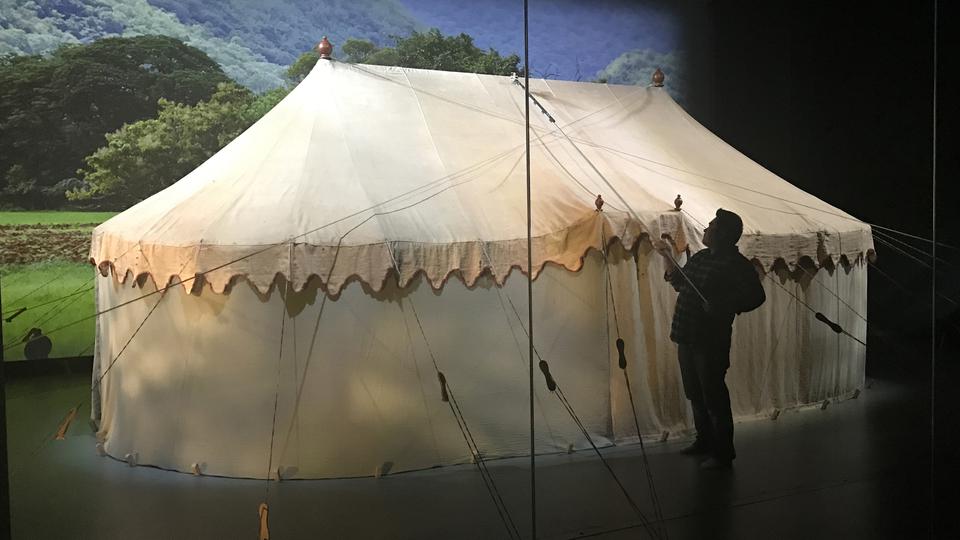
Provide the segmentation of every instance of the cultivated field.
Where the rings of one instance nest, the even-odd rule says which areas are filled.
[[[24,360],[23,347],[17,345],[31,328],[40,328],[53,342],[51,357],[70,357],[92,354],[95,321],[91,319],[75,324],[69,324],[94,314],[93,282],[94,270],[86,261],[93,227],[115,214],[104,212],[53,212],[0,212],[0,284],[2,288],[3,318],[7,319],[23,308],[28,309],[18,314],[9,322],[3,321],[4,347],[15,346],[4,353],[5,360]]]

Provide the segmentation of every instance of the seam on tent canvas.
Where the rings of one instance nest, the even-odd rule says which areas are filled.
[[[627,369],[625,350],[625,343],[621,336],[620,325],[610,270],[607,243],[601,229],[601,246],[603,246],[603,258],[605,273],[605,296],[613,310],[615,327],[617,338],[618,360],[620,369],[623,373],[628,394],[631,411],[641,450],[642,459],[649,491],[658,525],[659,534],[668,539],[668,533],[665,527],[662,509],[646,450],[641,429]],[[607,334],[607,358],[609,366],[610,353],[609,346],[610,341],[609,328],[609,310],[605,310]]]
[[[183,420],[184,414],[183,412],[187,402],[186,393],[188,366],[189,362],[192,358],[192,354],[183,354],[183,359],[181,375],[181,379],[178,391],[177,410],[178,408],[177,419],[177,428],[178,436],[173,439],[173,444],[172,455],[177,455],[177,449],[183,433]],[[192,334],[190,342],[191,350],[195,342],[196,334]],[[202,248],[202,244],[197,246],[197,254]]]
[[[759,395],[755,406],[755,410],[762,410],[768,376],[776,362],[774,360],[778,348],[784,331],[787,327],[786,320],[791,314],[791,309],[797,298],[791,295],[787,306],[784,310],[784,314],[776,331],[774,338],[773,347],[772,347],[761,377]],[[782,408],[784,404],[780,402],[779,406]],[[796,309],[794,309],[794,315],[796,315]],[[774,407],[778,406],[775,402]]]
[[[481,451],[468,427],[466,420],[443,373],[440,369],[411,296],[409,301],[412,312],[415,318],[421,335],[440,382],[443,396],[448,403],[475,463],[500,517],[511,538],[515,535],[519,540],[521,537],[491,474],[487,468]],[[400,273],[399,266],[391,248],[389,252],[394,266],[398,274]],[[411,340],[411,350],[413,345]]]
[[[602,145],[585,140],[577,139],[585,144],[617,154],[621,154],[697,177],[716,182],[793,205],[799,206],[844,219],[866,225],[875,226],[874,224],[861,220],[852,216],[827,210],[774,195],[728,181],[680,168],[606,145]],[[714,190],[686,182],[680,182],[718,193]],[[807,214],[797,213],[794,215],[807,216]],[[788,213],[782,210],[773,210]]]
[[[523,123],[514,118],[509,117],[472,105],[464,103],[420,89],[418,91],[442,101],[480,113],[504,121],[520,125]],[[367,69],[366,65],[340,62],[353,68],[358,71],[382,80],[392,84],[403,86],[396,81]],[[403,68],[399,71],[406,69],[417,69],[415,68]],[[423,72],[428,70],[419,70]]]
[[[274,448],[277,415],[281,382],[281,377],[283,354],[283,346],[285,334],[285,325],[287,317],[286,308],[286,300],[280,302],[281,308],[280,335],[278,349],[276,378],[275,395],[271,425],[271,433],[269,441],[267,468],[264,478],[265,483],[264,502],[269,505],[269,498],[270,484],[272,480],[273,446]],[[286,290],[289,292],[289,285]]]
[[[137,334],[147,321],[161,302],[166,296],[165,292],[167,288],[162,289],[153,293],[161,292],[161,296],[150,310],[147,315],[133,333],[125,344],[113,359],[108,367],[104,370],[95,383],[93,391],[97,390],[106,376],[111,370]],[[91,318],[90,316],[80,320],[87,320]],[[100,315],[96,314],[93,317]]]
[[[503,301],[503,297],[506,295],[509,301],[509,294],[502,290],[502,285],[496,284],[496,277],[492,276],[498,297],[498,301],[505,318],[505,321],[517,348],[518,356],[521,362],[521,367],[526,367],[523,363],[524,357],[520,342],[517,336],[510,318]],[[559,447],[552,427],[544,411],[545,410],[539,395],[534,395],[540,410],[541,419],[546,427],[549,436],[554,446]],[[480,242],[481,249],[488,262],[489,268],[493,268],[493,261],[484,243]],[[505,276],[504,283],[507,281]]]
[[[402,299],[398,299],[398,305],[401,309],[401,316],[404,321],[404,327],[410,347],[410,354],[414,361],[414,365],[422,400],[424,411],[430,431],[436,463],[440,463],[439,447],[426,395],[426,391],[423,382],[422,375],[420,371],[418,356],[416,353],[408,322],[402,312]]]
[[[310,345],[308,349],[302,375],[298,386],[291,419],[299,419],[299,409],[308,371],[313,363],[313,354],[321,322],[329,296],[324,294],[319,307],[317,317],[311,337]],[[283,443],[281,456],[285,455],[293,429],[293,422],[292,420]]]
[[[417,104],[420,119],[431,143],[437,160],[444,172],[446,176],[450,176],[448,164],[444,160],[431,129],[418,92],[413,86],[406,72],[402,70],[404,78],[407,82],[407,86]],[[452,194],[456,201],[461,215],[467,216],[466,207],[457,190],[452,190]],[[476,229],[476,224],[471,223]]]
[[[416,88],[418,92],[431,96],[447,103],[493,117],[520,126],[524,125],[522,118],[516,118],[507,116],[466,103],[465,103],[432,93],[422,89]],[[360,72],[392,84],[401,85],[398,82],[382,75],[369,68],[383,66],[373,66],[369,65],[338,61],[339,64],[348,66]],[[605,109],[604,107],[569,123],[565,127],[569,128],[572,125]],[[433,70],[404,67],[396,70],[402,72],[412,71],[417,72],[429,72]],[[500,80],[506,80],[510,78],[505,76],[487,75]],[[645,87],[638,87],[634,93],[638,93],[645,89]],[[475,73],[471,74],[458,72],[459,75],[480,75]],[[531,129],[543,129],[539,128],[531,126]]]
[[[568,178],[592,197],[595,193],[581,182],[560,160],[549,146],[542,139],[538,129],[533,129],[534,135],[536,136],[538,143],[559,168],[565,173]],[[512,105],[520,112],[519,104],[509,95]],[[558,127],[547,133],[550,135],[557,133],[562,133]],[[584,116],[580,119],[586,118],[597,112],[605,108],[601,108],[594,112]],[[620,211],[624,211],[611,204],[607,203],[611,208]],[[566,125],[568,127],[576,122],[571,122]]]
[[[642,222],[626,201],[612,185],[610,181],[601,173],[592,160],[590,160],[574,142],[574,137],[566,131],[569,124],[563,128],[558,127],[558,129],[571,146],[581,157],[600,179],[604,185],[613,191],[638,222]],[[553,107],[563,112],[567,117],[571,116],[570,112],[563,106],[558,98],[556,103],[550,103]],[[637,183],[633,182],[634,187],[639,188],[646,195],[655,200],[658,199]],[[542,80],[550,93],[557,96],[547,79]],[[592,147],[592,141],[586,135],[582,135],[578,140],[590,141]],[[615,99],[615,103],[619,103],[619,99]],[[597,188],[603,187],[598,183]]]
[[[619,192],[599,170],[596,166],[583,152],[576,144],[571,137],[566,134],[563,129],[557,126],[560,131],[571,145],[597,175],[617,197],[624,205],[637,222],[641,224],[644,222]],[[705,301],[705,297],[699,289],[692,282],[676,261],[671,259],[677,269],[699,296]],[[524,87],[525,92],[529,94],[529,87]],[[550,85],[547,83],[548,89]]]
[[[499,516],[507,529],[508,536],[520,538],[512,519],[500,494],[492,480],[492,475],[486,467],[482,453],[466,427],[466,422],[459,407],[455,409],[453,403],[450,403],[450,408],[459,429],[471,455],[474,465],[478,468],[485,486],[493,501]],[[410,351],[414,358],[425,406],[426,402],[425,392],[421,380],[412,336],[406,316],[402,316],[410,347]],[[453,400],[453,393],[446,380],[437,366],[430,352],[437,373],[441,381],[441,389],[448,401]],[[421,334],[428,351],[431,351],[425,334]],[[411,300],[411,307],[413,310],[413,304]],[[432,433],[432,421],[430,425]]]

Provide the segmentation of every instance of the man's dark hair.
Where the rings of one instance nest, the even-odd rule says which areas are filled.
[[[717,209],[716,216],[717,234],[715,238],[720,244],[729,245],[733,245],[737,243],[742,235],[743,227],[742,219],[736,213],[722,209]]]

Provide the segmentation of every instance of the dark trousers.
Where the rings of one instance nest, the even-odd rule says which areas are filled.
[[[687,398],[691,403],[693,411],[698,443],[706,446],[718,460],[733,460],[736,456],[733,443],[733,424],[729,393],[724,380],[729,364],[729,347],[716,347],[688,344],[678,344],[678,353],[684,391]]]

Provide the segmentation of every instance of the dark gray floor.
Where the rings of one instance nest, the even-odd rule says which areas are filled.
[[[784,412],[777,421],[764,420],[737,424],[738,459],[733,472],[700,472],[695,460],[676,454],[683,441],[655,444],[648,449],[670,539],[703,538],[773,539],[849,538],[916,538],[928,536],[926,509],[929,492],[928,399],[919,384],[874,380],[858,399],[832,404],[829,408]],[[139,539],[192,538],[257,538],[257,505],[264,499],[268,482],[199,477],[124,464],[95,454],[93,436],[86,424],[88,375],[31,376],[7,383],[13,538]],[[270,524],[272,538],[498,538],[507,537],[477,473],[471,466],[458,466],[373,479],[275,482],[269,484]],[[538,535],[542,538],[643,538],[648,537],[595,454],[585,453],[538,458]],[[529,536],[530,524],[528,458],[493,461],[490,468],[521,531]],[[603,450],[646,514],[652,514],[638,446]],[[68,409],[83,401],[84,407],[65,441],[51,441],[35,453],[42,440],[53,432]]]

